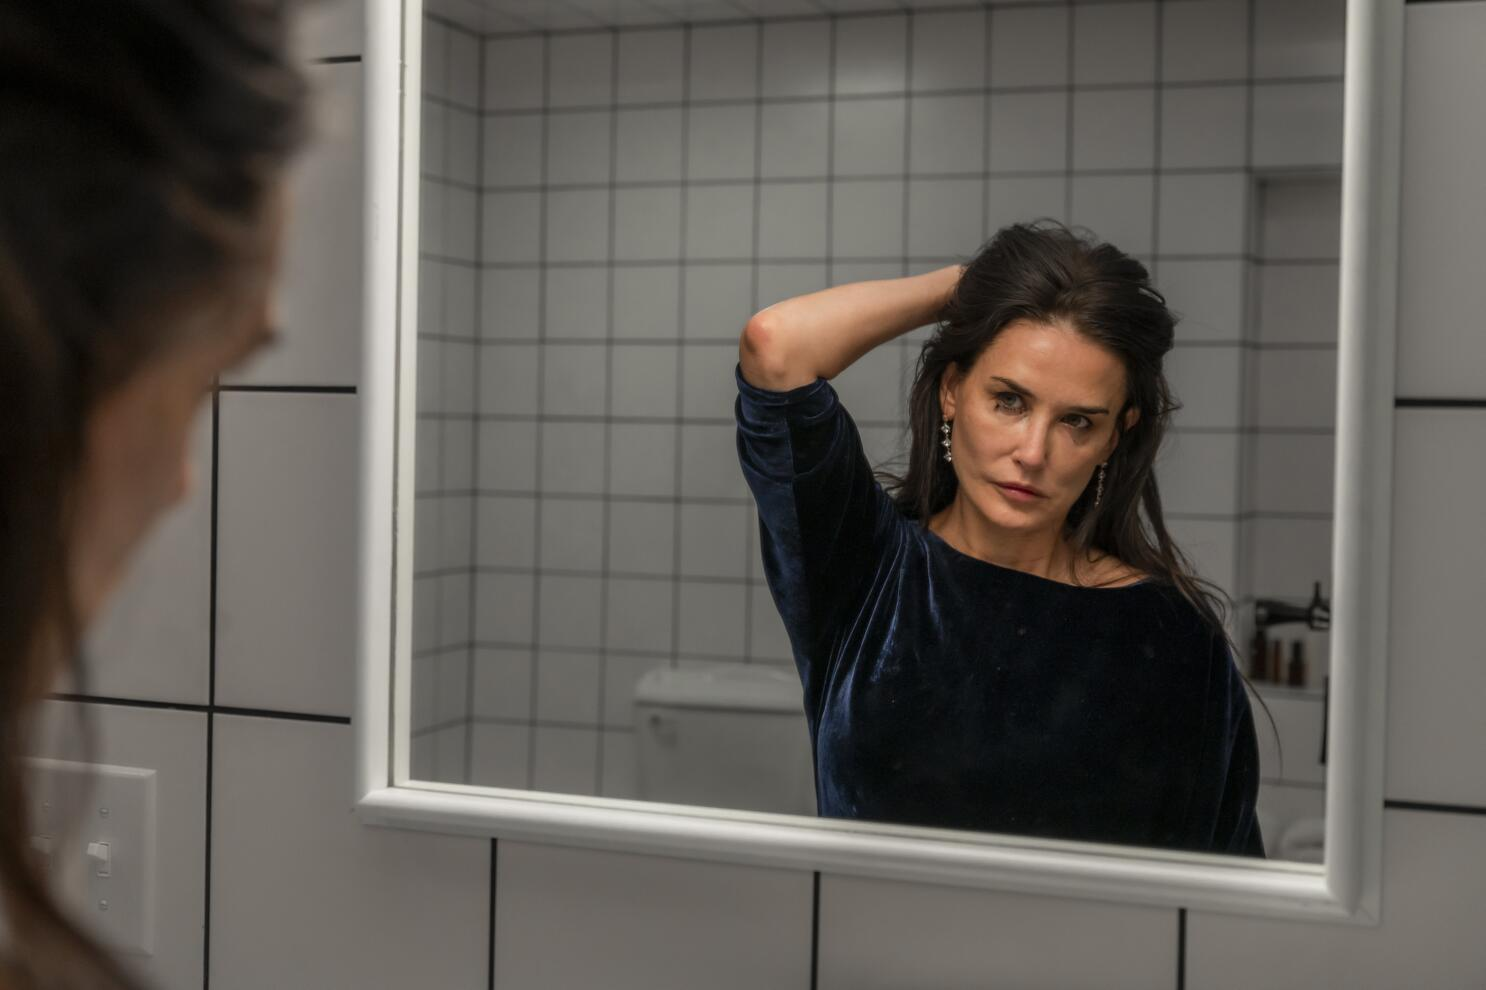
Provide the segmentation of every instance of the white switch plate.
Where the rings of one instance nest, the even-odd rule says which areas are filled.
[[[148,769],[35,758],[28,758],[33,835],[50,838],[49,878],[59,900],[82,925],[116,950],[146,955],[153,954],[156,872],[156,771]],[[87,856],[90,843],[108,843],[109,861],[108,876],[98,876],[95,863]]]

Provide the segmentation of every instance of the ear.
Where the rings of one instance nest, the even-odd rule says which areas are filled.
[[[941,377],[939,391],[939,400],[942,417],[953,420],[955,416],[956,403],[955,398],[955,392],[959,385],[961,376],[957,366],[952,361],[945,369]]]

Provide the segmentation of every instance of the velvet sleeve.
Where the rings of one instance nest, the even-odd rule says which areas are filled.
[[[855,424],[828,380],[818,377],[813,383],[782,392],[760,388],[745,380],[739,364],[734,367],[738,394],[735,406],[737,450],[743,474],[758,508],[761,557],[766,579],[789,636],[812,710],[818,700],[830,643],[855,613],[900,518],[888,495],[874,477]]]
[[[1212,851],[1263,858],[1266,854],[1256,812],[1260,767],[1254,719],[1244,684],[1225,641],[1222,645],[1223,664],[1220,697],[1216,707],[1221,716],[1225,749],[1221,763],[1224,769],[1215,822]]]

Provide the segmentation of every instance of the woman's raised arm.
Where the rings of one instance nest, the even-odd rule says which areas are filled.
[[[868,351],[893,338],[935,321],[962,273],[963,266],[956,264],[918,275],[844,284],[780,301],[753,314],[740,338],[739,359],[744,379],[760,388],[782,391],[812,383],[818,377],[833,379]]]

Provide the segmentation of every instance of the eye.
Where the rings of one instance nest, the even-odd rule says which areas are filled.
[[[1018,393],[1008,391],[995,393],[994,397],[997,401],[998,406],[1005,409],[1020,409],[1021,397]],[[1015,405],[1010,404],[1008,400],[1014,401]]]
[[[1082,422],[1074,423],[1070,422],[1077,430],[1086,430],[1092,426],[1092,421],[1087,417],[1080,414],[1074,414],[1068,417],[1064,421],[1070,421],[1077,420]]]

